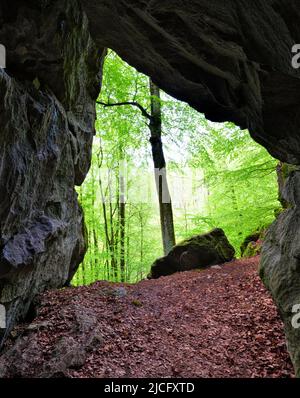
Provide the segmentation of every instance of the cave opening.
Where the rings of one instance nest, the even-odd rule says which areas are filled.
[[[104,65],[102,90],[97,102],[96,135],[94,139],[91,166],[89,173],[83,185],[77,188],[79,199],[84,211],[86,228],[87,252],[72,281],[75,286],[89,284],[98,280],[135,283],[147,277],[153,263],[164,255],[161,230],[160,212],[156,189],[156,180],[154,176],[148,116],[151,110],[151,95],[149,77],[137,71],[113,51],[109,49]],[[235,251],[235,258],[254,256],[260,253],[262,242],[268,227],[281,212],[282,206],[278,199],[278,162],[261,146],[252,139],[247,130],[242,130],[232,123],[211,122],[206,117],[183,102],[159,90],[162,124],[162,144],[166,162],[167,176],[173,215],[175,239],[178,243],[197,235],[207,233],[216,228],[222,229]]]
[[[247,233],[244,248],[255,251],[266,226],[275,219],[264,241],[260,263],[260,277],[271,294],[284,323],[289,351],[297,376],[300,370],[299,319],[300,286],[299,169],[299,107],[300,79],[294,50],[299,42],[299,10],[294,1],[188,1],[184,6],[182,1],[56,1],[15,1],[13,12],[8,12],[8,0],[0,3],[0,44],[7,69],[0,68],[0,139],[1,143],[0,192],[0,346],[7,339],[17,322],[29,316],[28,323],[35,315],[30,306],[36,296],[42,293],[51,322],[39,326],[46,332],[40,346],[49,347],[48,358],[76,342],[90,353],[90,342],[100,342],[102,331],[114,329],[111,341],[106,346],[119,356],[114,339],[118,324],[128,321],[132,361],[115,368],[116,360],[105,368],[105,350],[91,366],[74,369],[74,363],[67,364],[61,372],[69,376],[209,376],[290,376],[292,372],[285,347],[283,330],[275,306],[257,275],[258,258],[230,264],[204,272],[178,273],[167,279],[161,278],[130,285],[132,295],[117,284],[112,295],[99,283],[88,288],[66,289],[84,255],[85,239],[90,241],[88,252],[72,284],[83,285],[99,279],[135,282],[148,274],[151,263],[166,250],[173,238],[171,233],[162,243],[151,155],[154,145],[161,150],[159,133],[149,141],[150,129],[158,128],[151,107],[162,111],[162,139],[173,204],[176,242],[214,227],[222,228],[239,257],[240,245]],[[126,115],[121,107],[104,106],[110,101],[128,102],[128,90],[131,79],[125,68],[113,78],[121,92],[104,90],[108,95],[99,98],[97,130],[91,171],[84,185],[76,192],[73,185],[80,186],[88,173],[95,120],[95,102],[99,94],[102,55],[109,46],[126,60],[152,78],[161,91],[149,97],[149,77],[137,78],[129,99],[136,93],[139,105],[127,104]],[[46,354],[41,347],[41,356],[28,356],[28,366],[23,352],[7,351],[0,372],[10,376],[46,375],[39,360]],[[244,128],[277,159],[284,163],[279,164],[251,140],[248,133],[231,124],[213,124],[166,95],[162,90],[189,104],[214,122],[231,121]],[[151,345],[146,346],[144,367],[134,360],[142,358],[141,349],[135,357],[136,341],[151,334]],[[62,347],[51,339],[64,323],[71,334]],[[36,351],[36,339],[27,338],[27,330],[23,347],[29,354]],[[143,323],[148,330],[139,329],[133,320],[149,308]],[[99,333],[82,340],[77,332],[87,336],[85,325]],[[202,363],[189,363],[195,346]],[[194,257],[194,252],[179,253],[184,264]],[[99,181],[107,199],[105,221]],[[79,196],[85,210],[87,231],[83,227]],[[164,352],[164,360],[151,362],[151,356]],[[183,200],[190,191],[194,200],[191,205]],[[169,352],[169,340],[175,338],[176,349]],[[139,187],[142,198],[150,196],[153,200],[137,200]],[[277,203],[277,173],[280,191]],[[156,338],[153,329],[162,326]],[[165,323],[173,321],[173,330]],[[208,339],[212,344],[206,352]],[[216,346],[215,335],[220,337]]]

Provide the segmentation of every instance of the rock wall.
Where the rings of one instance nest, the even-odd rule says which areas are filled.
[[[94,102],[100,87],[101,61],[105,46],[112,48],[130,63],[151,77],[156,84],[174,96],[189,103],[213,121],[232,121],[244,128],[248,128],[253,138],[262,144],[279,160],[293,164],[300,164],[300,70],[291,67],[292,46],[300,41],[300,9],[298,0],[172,0],[42,0],[2,0],[0,7],[0,43],[7,46],[8,70],[0,72],[0,201],[0,302],[5,304],[8,311],[8,329],[18,317],[25,314],[34,295],[45,288],[63,286],[84,254],[84,245],[82,216],[73,186],[82,182],[88,170],[95,117]],[[300,371],[299,354],[300,338],[298,330],[289,328],[291,304],[300,302],[298,255],[299,247],[299,177],[296,171],[288,180],[285,190],[292,207],[281,215],[269,233],[263,254],[262,274],[278,305],[285,320],[290,350],[298,375]]]
[[[86,249],[83,216],[74,186],[82,183],[89,169],[95,118],[95,100],[100,90],[102,51],[95,47],[88,30],[88,22],[78,2],[74,1],[2,1],[0,5],[0,42],[7,48],[7,70],[0,70],[0,280],[0,303],[7,308],[7,328],[3,335],[8,333],[16,320],[25,316],[35,295],[47,288],[61,287],[69,281],[83,257]]]
[[[300,377],[300,328],[293,324],[293,319],[299,312],[299,308],[293,313],[294,306],[300,305],[300,201],[300,166],[285,166],[285,178],[281,182],[280,186],[281,190],[280,195],[287,208],[281,213],[276,221],[271,227],[268,232],[262,250],[262,257],[260,271],[260,275],[265,284],[270,290],[277,305],[284,322],[287,339],[288,348],[298,377]]]
[[[244,128],[248,128],[254,139],[262,144],[276,157],[289,163],[300,163],[300,141],[298,137],[300,126],[300,69],[293,69],[291,64],[293,44],[300,43],[300,9],[298,0],[171,0],[117,0],[83,0],[82,5],[90,19],[91,34],[98,45],[112,48],[126,60],[151,77],[156,84],[172,95],[188,103],[214,121],[232,121]]]

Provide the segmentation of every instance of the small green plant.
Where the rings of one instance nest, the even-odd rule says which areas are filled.
[[[136,299],[132,301],[132,305],[136,306],[137,307],[141,307],[144,305],[137,299]]]

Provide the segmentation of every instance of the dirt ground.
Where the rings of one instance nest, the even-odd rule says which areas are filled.
[[[14,332],[21,335],[12,353],[7,352],[2,359],[2,369],[6,369],[5,377],[39,377],[52,372],[52,377],[196,377],[235,377],[293,377],[293,370],[286,349],[282,323],[277,314],[276,308],[257,275],[259,257],[233,262],[203,271],[193,271],[176,274],[156,280],[145,280],[135,285],[114,284],[106,282],[97,282],[90,286],[47,292],[41,296],[41,306],[37,317],[31,325],[22,325]],[[24,363],[20,366],[12,365],[11,361]]]

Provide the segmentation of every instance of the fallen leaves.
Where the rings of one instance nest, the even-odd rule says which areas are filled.
[[[41,296],[41,305],[38,316],[27,332],[32,340],[37,343],[45,361],[52,357],[61,338],[72,338],[79,342],[85,329],[95,328],[99,331],[96,336],[100,343],[91,346],[87,354],[85,362],[80,368],[66,370],[66,376],[71,377],[293,377],[293,370],[286,349],[282,325],[273,302],[263,286],[257,274],[259,257],[234,262],[200,272],[192,271],[176,274],[156,280],[145,280],[135,285],[113,284],[106,282],[98,282],[88,287],[73,288],[48,292]],[[23,376],[35,375],[41,359],[40,355],[37,362],[31,359],[31,366],[24,367],[29,374]],[[79,314],[84,317],[83,321],[78,318]],[[78,321],[81,326],[78,330]]]

